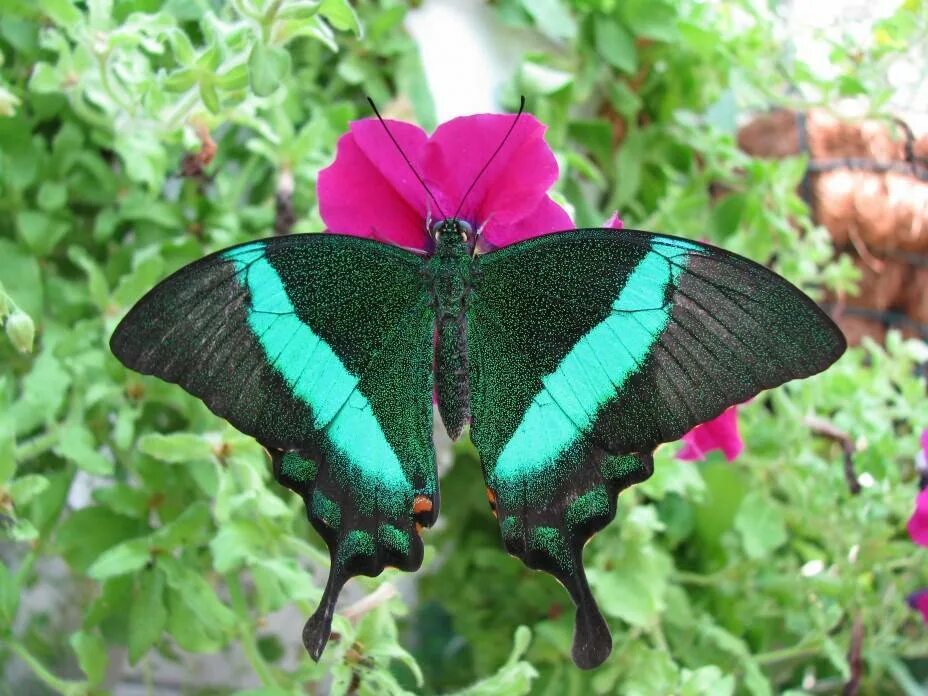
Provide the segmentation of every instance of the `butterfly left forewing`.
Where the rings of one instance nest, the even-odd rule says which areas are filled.
[[[581,561],[582,544],[614,516],[614,496],[619,490],[650,475],[652,449],[766,388],[825,369],[844,351],[844,339],[834,325],[801,291],[763,267],[719,249],[681,239],[631,230],[577,230],[534,238],[477,259],[473,297],[468,314],[472,422],[471,435],[483,461],[484,472],[507,548],[531,565],[551,572],[567,587],[578,607],[573,658],[582,667],[596,666],[609,653],[610,639],[587,587]]]
[[[304,643],[316,659],[326,643],[337,593],[347,578],[358,574],[377,575],[386,564],[414,570],[421,563],[422,549],[417,526],[433,522],[439,504],[431,436],[432,404],[433,315],[418,256],[371,240],[335,235],[293,235],[233,247],[189,265],[155,287],[125,317],[110,340],[113,353],[130,368],[180,384],[240,430],[255,437],[271,451],[277,478],[305,498],[309,517],[329,546],[333,564],[321,606],[304,629]]]

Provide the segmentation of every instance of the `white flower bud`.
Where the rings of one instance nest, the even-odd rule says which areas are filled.
[[[25,353],[32,351],[35,332],[35,327],[31,318],[21,310],[15,309],[6,320],[5,325],[6,332],[14,347],[20,352]]]

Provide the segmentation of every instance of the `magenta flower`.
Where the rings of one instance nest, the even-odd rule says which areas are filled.
[[[919,611],[922,615],[925,622],[928,623],[928,588],[924,588],[911,593],[907,598],[907,602],[910,607]]]
[[[683,436],[684,445],[677,455],[679,459],[690,461],[699,461],[704,460],[707,453],[717,449],[722,451],[729,462],[737,458],[745,447],[738,430],[737,411],[738,405],[729,408],[716,418],[695,427]]]
[[[618,212],[616,210],[609,219],[605,223],[604,227],[611,228],[619,230],[624,228],[624,223],[620,217]]]
[[[335,161],[318,175],[319,212],[329,231],[376,239],[429,252],[432,244],[426,222],[455,214],[465,193],[513,123],[513,115],[482,115],[458,117],[440,125],[430,137],[416,125],[398,121],[386,121],[390,131],[435,197],[439,212],[376,118],[351,122],[349,131],[339,139]],[[488,250],[542,234],[573,228],[569,215],[546,194],[559,175],[557,163],[543,136],[546,127],[530,114],[523,114],[502,149],[498,152],[464,202],[458,216],[477,229],[482,227],[481,250]]]
[[[928,487],[919,493],[916,499],[915,509],[907,524],[909,534],[913,541],[918,544],[924,546],[928,546]]]

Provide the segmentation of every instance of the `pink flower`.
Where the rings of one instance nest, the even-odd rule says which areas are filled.
[[[716,418],[695,427],[683,436],[684,445],[677,455],[679,459],[691,461],[699,461],[704,460],[707,453],[717,449],[722,451],[729,462],[735,460],[743,450],[744,444],[738,431],[737,412],[738,405],[729,408]]]
[[[916,499],[915,509],[907,524],[909,534],[913,541],[918,544],[924,546],[928,546],[928,487],[919,493]]]
[[[922,615],[925,622],[928,622],[928,588],[924,588],[912,593],[907,597],[907,602],[910,607],[919,611]]]
[[[618,211],[615,211],[609,219],[605,223],[604,227],[609,228],[620,230],[624,228],[624,223],[620,217]]]
[[[319,212],[329,231],[376,239],[429,252],[432,246],[426,222],[455,214],[467,190],[500,143],[516,116],[483,114],[456,118],[440,125],[430,137],[414,124],[389,120],[385,123],[436,199],[432,201],[376,118],[351,122],[349,131],[339,139],[335,161],[318,175]],[[569,215],[546,194],[559,175],[555,157],[543,138],[545,127],[533,115],[523,113],[508,139],[464,201],[458,216],[476,229],[482,228],[481,249],[492,249],[546,233],[573,228]]]

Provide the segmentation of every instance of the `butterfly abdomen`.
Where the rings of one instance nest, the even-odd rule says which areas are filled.
[[[443,422],[450,437],[456,439],[461,433],[469,418],[469,393],[467,379],[468,367],[463,318],[459,317],[439,319],[436,347],[436,391],[439,409]]]

